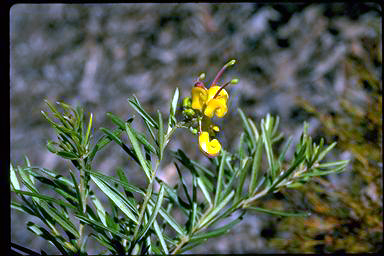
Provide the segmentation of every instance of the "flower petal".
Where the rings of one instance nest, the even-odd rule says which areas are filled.
[[[221,87],[219,86],[211,86],[208,90],[208,100],[211,100],[215,96],[217,92]],[[214,99],[225,99],[227,101],[229,96],[226,90],[224,89],[222,89],[219,93],[217,97]]]
[[[205,88],[197,87],[193,87],[192,90],[192,108],[198,110],[202,111],[204,105],[208,97],[208,93],[206,89]]]
[[[227,102],[224,98],[218,99],[215,98],[207,102],[206,107],[204,111],[204,113],[207,117],[212,118],[216,113],[217,117],[222,118],[227,112]]]
[[[199,136],[199,146],[203,153],[209,157],[214,157],[218,155],[221,149],[221,145],[219,141],[217,139],[209,140],[209,136],[208,132],[202,132]]]

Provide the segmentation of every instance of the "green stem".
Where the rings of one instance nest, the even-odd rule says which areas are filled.
[[[184,245],[186,245],[196,232],[200,231],[206,228],[206,225],[200,227],[200,223],[202,223],[205,219],[206,216],[210,213],[213,208],[211,207],[207,209],[199,220],[192,229],[191,233],[189,235],[181,237],[179,244],[176,245],[176,246],[171,253],[172,254],[177,254]]]
[[[244,209],[249,207],[250,205],[251,204],[258,199],[263,196],[267,194],[270,190],[266,188],[262,191],[258,193],[254,196],[246,200],[242,201],[239,205],[239,207],[243,208]]]
[[[147,191],[145,195],[144,201],[139,214],[138,224],[137,225],[134,232],[133,241],[136,241],[139,231],[141,225],[144,218],[145,211],[150,198],[152,196],[154,176],[152,176],[150,183],[147,188]]]
[[[87,198],[88,193],[87,188],[87,180],[86,176],[87,174],[85,171],[85,161],[81,158],[78,162],[78,169],[80,173],[79,191],[80,191],[82,213],[85,217],[86,214]],[[84,242],[85,236],[84,237],[85,232],[84,231],[85,226],[80,220],[79,231],[79,238],[77,244],[79,249],[80,248]]]
[[[153,188],[156,175],[156,173],[160,164],[160,160],[157,160],[155,169],[152,173],[150,181],[146,190],[146,193],[144,197],[144,201],[140,210],[138,222],[138,224],[136,225],[133,237],[133,242],[131,245],[129,253],[130,255],[137,242],[138,236],[144,217],[147,206],[149,201],[152,196]]]

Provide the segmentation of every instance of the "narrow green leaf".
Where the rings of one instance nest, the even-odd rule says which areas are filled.
[[[134,135],[132,131],[132,129],[128,123],[126,123],[126,131],[131,142],[133,148],[136,154],[145,173],[149,181],[150,179],[151,181],[151,170],[149,170],[146,160],[144,158],[141,150],[136,137]]]
[[[318,165],[315,167],[319,169],[323,168],[327,168],[339,166],[346,166],[347,163],[348,165],[349,160],[342,160],[340,161],[335,162],[323,163]]]
[[[181,236],[182,236],[186,233],[183,229],[163,208],[160,208],[159,213],[168,224]],[[153,205],[154,204],[152,200],[150,200],[151,205]]]
[[[229,169],[231,174],[234,174],[235,172],[233,167],[231,163],[231,157],[230,156],[226,158],[226,162],[227,166]]]
[[[207,186],[206,187],[205,183],[201,177],[198,177],[197,180],[197,182],[204,196],[208,202],[210,207],[212,206],[212,202]]]
[[[272,137],[275,137],[275,135],[278,129],[280,119],[279,116],[274,117],[276,118],[272,118],[273,122],[273,128],[271,134]]]
[[[345,171],[345,166],[340,166],[335,168],[334,168],[330,170],[326,171],[315,168],[313,172],[307,173],[302,174],[301,176],[303,177],[320,176],[331,174],[338,173]]]
[[[239,182],[236,189],[236,193],[234,201],[236,202],[242,197],[242,193],[245,180],[247,176],[247,173],[252,163],[251,159],[249,157],[245,157],[247,158],[242,159],[241,166],[239,174]]]
[[[170,114],[168,122],[168,132],[176,123],[175,114],[177,109],[177,105],[179,97],[179,92],[178,88],[176,88],[174,93],[173,96],[170,106]]]
[[[204,227],[207,224],[214,218],[217,213],[223,209],[232,198],[233,197],[235,192],[233,190],[229,195],[222,200],[217,206],[218,207],[213,208],[210,212],[198,226],[200,228]]]
[[[43,235],[43,233],[40,229],[40,227],[35,224],[31,222],[28,222],[27,225],[29,230],[36,234],[36,235],[41,236]]]
[[[112,122],[116,124],[120,129],[125,129],[125,124],[126,122],[120,118],[120,117],[116,115],[111,112],[107,112],[106,114],[108,118],[110,118]]]
[[[189,210],[192,204],[192,201],[188,192],[187,186],[184,180],[180,170],[177,164],[175,163],[176,168],[181,182],[183,187],[184,192],[187,198],[189,206]]]
[[[129,184],[129,182],[127,178],[124,173],[124,171],[120,168],[118,168],[117,171],[117,173],[119,177],[120,181],[121,181],[125,183]],[[124,189],[125,194],[127,198],[127,200],[132,200],[133,205],[137,203],[133,201],[134,200],[134,196],[132,192],[128,190]],[[122,186],[123,188],[125,187],[123,186]]]
[[[159,125],[158,134],[158,142],[159,146],[158,155],[159,160],[162,160],[163,156],[164,144],[164,138],[163,125],[163,121],[161,113],[158,110],[158,121]]]
[[[145,150],[152,152],[150,153],[155,153],[156,151],[155,147],[150,143],[148,141],[145,136],[141,133],[136,131],[133,128],[132,131],[139,141],[144,146]]]
[[[91,195],[90,198],[92,202],[96,209],[96,211],[102,223],[106,226],[107,226],[106,219],[106,214],[105,210],[100,201],[95,195]]]
[[[24,160],[25,166],[30,167],[31,167],[30,161],[29,160],[27,156],[24,156]]]
[[[284,161],[286,153],[288,149],[292,142],[292,137],[291,138],[290,136],[288,140],[284,146],[284,147],[279,156],[278,160],[281,164]]]
[[[193,184],[192,202],[192,209],[190,212],[190,216],[189,220],[190,222],[189,233],[191,233],[195,224],[197,217],[197,179],[195,174],[191,174],[193,175],[192,186]]]
[[[84,208],[83,210],[82,196],[81,192],[80,192],[78,184],[76,179],[72,171],[70,171],[70,175],[73,181],[76,192],[76,196],[78,204],[78,205],[80,212],[83,212]]]
[[[215,207],[217,205],[220,198],[220,197],[222,190],[223,177],[224,169],[224,165],[226,157],[226,153],[223,149],[221,155],[221,161],[219,166],[219,170],[216,189],[215,195],[214,202]]]
[[[175,115],[177,109],[177,105],[179,97],[179,90],[180,89],[176,88],[173,96],[170,108],[170,113],[172,113],[172,115]]]
[[[60,175],[55,174],[54,176],[48,174],[48,178],[44,176],[40,175],[41,172],[47,174],[39,168],[27,168],[24,170],[29,172],[31,176],[40,181],[40,182],[49,186],[65,198],[74,201],[76,201],[76,192],[74,189],[74,184]]]
[[[154,243],[151,243],[150,247],[150,251],[149,254],[159,255],[163,255],[163,254],[159,247],[155,246]]]
[[[147,222],[141,232],[138,239],[140,241],[146,234],[149,229],[152,225],[160,209],[164,196],[164,194],[165,190],[163,185],[161,184],[157,199],[154,209],[148,209],[152,212]]]
[[[44,201],[38,201],[39,206],[57,222],[63,229],[68,231],[69,232],[74,236],[77,238],[79,238],[79,234],[77,229],[73,223],[68,219],[64,217],[60,214],[57,211],[57,210]],[[61,203],[55,202],[59,204]],[[71,207],[73,207],[72,204]],[[48,199],[43,199],[46,200]]]
[[[106,237],[106,236],[98,234],[97,235],[92,233],[89,235],[95,238],[100,244],[101,245],[105,247],[113,254],[111,255],[117,254],[117,252],[114,247],[111,246],[109,238]],[[101,252],[100,254],[105,254],[105,252]]]
[[[255,154],[254,154],[252,163],[251,180],[249,184],[249,188],[248,191],[249,195],[253,195],[254,192],[256,187],[256,184],[259,172],[260,172],[260,168],[262,160],[262,147],[263,143],[262,139],[259,138],[257,142]]]
[[[246,117],[243,111],[239,108],[238,107],[238,111],[242,120],[243,124],[243,127],[245,131],[246,136],[247,135],[252,147],[252,149],[254,149],[256,140],[254,134]]]
[[[319,158],[322,148],[323,150],[324,142],[324,138],[321,138],[320,143],[319,145],[315,147],[315,151],[314,155],[312,159],[311,165],[312,167],[313,163],[321,161],[317,159]]]
[[[144,122],[147,132],[148,130],[154,142],[155,141],[157,140],[157,137],[156,137],[152,127],[144,118]]]
[[[192,172],[196,172],[195,166],[194,165],[189,158],[182,150],[178,149],[178,151],[177,152],[173,152],[176,158],[187,168]]]
[[[201,174],[199,173],[202,173],[197,170],[198,169],[199,169],[205,173],[206,174],[212,177],[215,177],[216,176],[212,171],[207,168],[203,166],[199,163],[193,160],[190,160],[190,162],[194,167],[198,167],[196,169],[200,176]],[[212,185],[210,182],[210,187],[212,187]],[[205,176],[204,174],[203,176]]]
[[[84,145],[87,145],[89,141],[91,130],[93,118],[93,114],[91,112],[89,119],[88,125],[87,127],[87,131],[85,137]]]
[[[248,121],[253,131],[254,136],[256,140],[255,142],[259,140],[259,133],[255,124],[249,117],[248,120]]]
[[[278,134],[280,135],[275,136],[271,139],[271,143],[273,144],[280,140],[284,137],[283,133]]]
[[[163,236],[163,233],[160,228],[156,220],[154,222],[154,226],[155,232],[160,242],[160,244],[163,250],[162,254],[168,255],[169,253],[167,246],[167,245]]]
[[[76,154],[72,152],[62,151],[58,151],[56,154],[61,157],[66,159],[75,160],[79,159],[79,156]]]
[[[76,207],[71,204],[65,202],[56,198],[43,195],[39,193],[35,193],[26,191],[18,190],[14,190],[12,191],[18,194],[21,194],[29,196],[38,198],[43,200],[46,201],[50,202],[55,203],[62,206],[76,209]]]
[[[75,217],[90,225],[91,227],[96,226],[96,227],[110,232],[115,235],[127,240],[130,241],[131,239],[130,237],[122,233],[115,229],[108,226],[106,226],[99,222],[94,220],[92,220],[86,217],[81,215],[75,214]]]
[[[29,249],[17,244],[11,242],[11,254],[9,255],[25,255],[36,256],[45,255],[42,253],[43,254],[39,254]],[[25,254],[20,254],[19,252],[23,252]],[[14,250],[16,249],[17,251]]]
[[[121,145],[122,143],[121,139],[117,135],[121,133],[116,134],[116,133],[111,131],[107,128],[101,127],[100,130],[105,133],[108,137],[110,139],[114,141],[118,144]]]
[[[276,178],[275,177],[274,169],[274,160],[271,141],[270,134],[267,129],[267,124],[263,122],[265,120],[262,120],[261,129],[262,127],[262,136],[265,148],[267,154],[267,158],[269,167],[271,174],[272,179]],[[268,118],[267,119],[268,121]]]
[[[105,182],[110,183],[116,183],[123,186],[124,189],[128,191],[138,193],[141,195],[145,195],[144,191],[141,189],[127,182],[117,179],[112,176],[105,175],[100,172],[100,171],[84,170],[88,173],[97,177],[101,179]]]
[[[299,151],[294,154],[296,155],[295,157],[292,164],[291,165],[286,171],[281,173],[269,188],[268,191],[272,191],[279,183],[287,177],[304,161],[305,157],[305,144],[302,144],[299,149]]]
[[[104,182],[104,181],[93,175],[91,175],[91,178],[100,189],[108,196],[125,215],[134,222],[138,224],[138,221],[134,213],[137,213],[137,210],[135,206],[130,204],[131,203],[127,200],[125,198],[120,192],[113,187]]]
[[[80,245],[80,250],[82,254],[83,252],[86,256],[86,247],[88,239],[90,235],[91,234],[85,234],[84,238],[81,244]]]
[[[265,180],[265,175],[262,177],[261,178],[259,182],[255,188],[253,192],[253,195],[255,195],[258,190],[259,192],[259,188],[261,188],[261,187],[264,183],[266,179]]]
[[[60,251],[62,255],[69,255],[70,253],[65,249],[65,245],[56,237],[51,234],[50,233],[50,232],[43,228],[38,226],[34,223],[32,222],[28,222],[27,225],[27,229],[39,236],[40,236],[46,240],[51,242],[52,244],[56,246],[56,248]]]
[[[215,237],[222,235],[228,232],[234,226],[242,220],[242,216],[240,216],[240,217],[221,227],[211,231],[203,233],[200,233],[195,235],[190,239],[190,243],[200,242],[200,241]]]
[[[244,147],[245,135],[246,137],[245,133],[242,132],[240,136],[238,148],[239,159],[243,159],[245,156]]]
[[[107,136],[102,136],[97,142],[92,149],[90,155],[89,154],[89,159],[92,160],[97,152],[104,148],[107,144],[111,142],[112,139]],[[122,132],[122,131],[126,129],[117,128],[110,132],[113,133],[114,137],[118,137]],[[131,118],[126,121],[126,122],[131,123],[133,120],[133,118]]]
[[[226,197],[232,190],[233,192],[233,184],[234,182],[237,178],[241,170],[241,168],[237,168],[237,170],[232,175],[230,179],[226,185],[224,190],[221,196],[224,197]]]
[[[25,204],[20,204],[15,202],[11,202],[11,208],[19,211],[30,215],[33,216],[35,215],[33,211],[29,208],[24,205]]]
[[[139,102],[135,96],[133,96],[129,101],[130,105],[134,108],[145,121],[153,127],[157,129],[158,129],[158,125],[152,118],[141,106]]]
[[[251,206],[246,208],[247,209],[254,210],[260,212],[266,213],[274,215],[283,216],[290,216],[303,217],[307,217],[311,215],[309,212],[295,212],[297,213],[290,212],[286,212],[278,210],[274,210],[266,209],[258,207]]]
[[[18,172],[20,176],[22,183],[31,191],[37,194],[39,193],[35,187],[33,176],[29,174],[27,170],[23,168],[18,168]]]
[[[166,183],[162,182],[161,180],[156,177],[156,180],[160,183],[162,183],[165,188],[167,196],[167,197],[170,201],[170,204],[167,205],[170,207],[174,205],[175,205],[180,208],[181,211],[187,216],[190,208],[189,204],[183,201],[179,195],[178,197],[177,188],[173,188],[169,187]]]
[[[14,169],[11,163],[10,168],[10,178],[12,187],[17,190],[20,190],[20,185]]]

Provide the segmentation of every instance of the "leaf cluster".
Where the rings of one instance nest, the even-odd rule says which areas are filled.
[[[70,170],[69,177],[59,176],[53,171],[38,167],[32,167],[29,163],[24,167],[11,167],[11,189],[20,198],[21,202],[12,202],[12,207],[25,213],[40,218],[46,226],[42,227],[34,223],[28,223],[28,229],[55,245],[60,252],[66,255],[87,255],[87,238],[92,238],[106,248],[110,253],[119,255],[134,254],[173,254],[185,252],[209,239],[226,233],[241,220],[246,211],[255,211],[284,216],[304,216],[308,213],[296,212],[286,212],[256,207],[257,200],[284,187],[297,187],[308,181],[311,177],[340,172],[345,168],[347,161],[322,162],[325,156],[335,145],[324,146],[324,141],[316,144],[307,132],[308,126],[304,123],[304,131],[298,143],[294,145],[295,151],[292,159],[286,159],[286,153],[292,142],[291,137],[279,153],[273,145],[284,138],[278,131],[279,119],[268,114],[258,126],[239,109],[244,130],[240,135],[239,145],[233,153],[223,150],[217,158],[210,158],[210,166],[205,166],[191,159],[180,149],[172,153],[180,180],[174,187],[168,184],[156,175],[164,155],[166,147],[176,129],[183,126],[176,117],[179,92],[177,88],[170,103],[168,122],[165,126],[163,115],[158,111],[156,119],[145,111],[136,97],[129,98],[129,103],[145,124],[145,132],[139,131],[132,126],[133,117],[125,120],[111,113],[106,114],[115,125],[115,129],[100,128],[104,135],[93,144],[91,139],[92,113],[86,126],[83,110],[79,108],[75,109],[63,103],[58,103],[63,109],[62,113],[47,101],[55,121],[43,111],[43,116],[48,120],[57,133],[59,142],[47,142],[50,151],[72,162],[77,172]],[[110,177],[92,168],[92,161],[98,152],[111,142],[117,144],[142,170],[146,178],[146,188],[141,188],[131,183],[122,169],[117,168],[117,177]],[[55,193],[56,197],[43,195],[36,189],[36,180],[50,187]],[[104,203],[88,185],[92,181],[108,200],[111,212],[107,211]],[[240,215],[224,225],[217,226],[222,220],[226,219],[236,212]],[[187,221],[181,223],[174,215],[176,211],[180,211]],[[188,173],[193,177],[190,185],[185,178]],[[263,158],[267,160],[267,166],[262,164]],[[90,232],[86,232],[85,226],[89,227]]]

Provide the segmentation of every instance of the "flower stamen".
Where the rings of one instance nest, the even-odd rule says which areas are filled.
[[[227,67],[231,66],[235,64],[236,60],[232,60],[230,61],[222,67],[222,68],[217,74],[215,78],[212,82],[210,86],[214,86],[218,81],[221,76]]]

